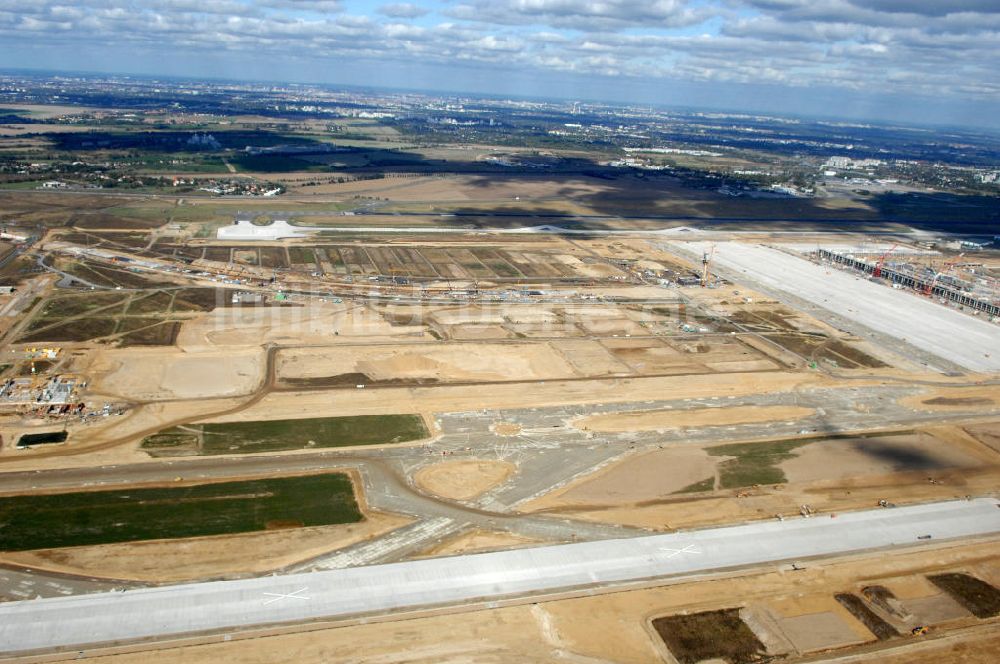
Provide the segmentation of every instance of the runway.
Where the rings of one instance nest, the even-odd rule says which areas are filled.
[[[1000,501],[992,498],[975,499],[784,520],[627,539],[597,541],[299,574],[14,602],[0,605],[0,653],[9,654],[60,648],[66,649],[282,623],[346,617],[622,583],[660,577],[677,577],[762,564],[917,545],[922,543],[1000,533]]]
[[[996,353],[1000,330],[987,320],[974,317],[915,294],[870,281],[850,272],[844,272],[770,247],[732,242],[715,243],[713,265],[729,270],[739,280],[747,280],[803,299],[845,319],[854,321],[896,340],[901,340],[971,371],[984,372],[1000,372],[1000,353]],[[700,256],[714,245],[707,242],[691,242],[680,247]]]

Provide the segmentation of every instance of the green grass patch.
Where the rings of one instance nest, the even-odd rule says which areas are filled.
[[[174,312],[197,311],[212,311],[218,306],[227,302],[231,299],[231,293],[227,291],[213,288],[191,288],[176,291],[172,307]]]
[[[711,447],[705,449],[711,456],[730,456],[735,458],[721,462],[719,466],[721,488],[737,488],[756,485],[785,483],[787,479],[778,464],[795,456],[793,450],[816,441],[804,440],[788,440],[784,441],[724,445]]]
[[[229,160],[240,172],[248,171],[252,172],[277,173],[304,171],[324,171],[329,169],[325,166],[294,157],[282,155],[244,155]]]
[[[155,456],[160,448],[157,442],[159,436],[186,436],[197,435],[200,442],[197,452],[204,455],[255,453],[303,449],[398,443],[421,439],[429,435],[421,417],[414,414],[374,415],[204,424],[170,428],[144,439],[141,446]]]
[[[158,449],[190,447],[195,448],[199,441],[199,436],[195,434],[169,433],[160,433],[147,437],[143,442],[143,447],[147,446]]]
[[[126,312],[129,316],[154,314],[159,315],[166,314],[170,309],[173,298],[173,294],[168,292],[161,291],[146,295],[136,295],[132,300]]]
[[[60,319],[77,315],[92,313],[102,309],[107,308],[106,314],[120,314],[124,303],[128,298],[128,294],[105,292],[89,292],[53,298],[47,302],[41,314],[42,318]]]
[[[290,260],[295,264],[315,264],[315,253],[311,248],[305,247],[289,247],[288,251],[289,251]]]
[[[313,526],[358,522],[362,519],[349,477],[342,472],[310,476],[208,484],[183,487],[155,488],[6,497],[0,499],[0,521],[3,525],[0,549],[10,551],[90,545],[144,540],[181,538],[263,531],[275,524]]]
[[[118,318],[80,318],[50,327],[44,327],[41,323],[49,324],[46,320],[36,321],[26,335],[20,338],[19,342],[62,342],[85,341],[114,334],[118,324]]]
[[[182,153],[158,156],[144,156],[136,166],[143,171],[164,172],[175,173],[179,172],[190,173],[229,173],[222,158],[214,156],[203,157]],[[181,163],[171,163],[176,161]]]
[[[119,326],[118,333],[122,335],[119,340],[122,347],[137,346],[164,346],[173,345],[180,330],[181,323],[174,321],[162,321],[158,319],[140,318],[124,318]]]

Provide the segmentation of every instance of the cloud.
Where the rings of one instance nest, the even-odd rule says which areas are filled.
[[[259,0],[255,4],[260,7],[274,9],[288,9],[317,12],[332,13],[343,11],[343,6],[341,0]]]
[[[612,30],[630,27],[665,28],[688,26],[703,22],[715,14],[713,10],[689,7],[685,0],[648,0],[641,2],[630,0],[473,0],[457,5],[447,13],[454,18],[504,25],[546,25],[551,27],[587,31]]]
[[[1000,4],[995,0],[849,0],[850,4],[863,8],[878,11],[900,13],[911,13],[925,16],[936,17],[965,12],[1000,13]]]
[[[39,52],[66,53],[54,66],[81,70],[121,48],[150,63],[189,55],[196,66],[245,72],[244,59],[255,58],[258,77],[268,77],[268,61],[292,59],[305,70],[337,72],[357,61],[380,63],[386,72],[420,66],[438,69],[441,87],[450,85],[449,67],[479,67],[494,72],[483,80],[573,73],[581,76],[629,78],[641,83],[700,81],[780,85],[790,90],[832,88],[902,95],[928,95],[940,99],[996,101],[1000,75],[993,64],[1000,59],[1000,2],[981,0],[922,2],[915,0],[539,0],[455,0],[445,4],[420,1],[385,4],[362,13],[354,3],[325,0],[146,0],[125,5],[119,0],[0,0],[0,39],[5,45],[5,66],[32,66]]]
[[[430,13],[430,10],[411,3],[395,3],[388,4],[378,8],[377,12],[385,16],[395,18],[416,18],[424,16]]]

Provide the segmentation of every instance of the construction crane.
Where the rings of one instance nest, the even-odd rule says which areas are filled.
[[[703,288],[708,286],[710,273],[709,272],[710,266],[715,250],[715,245],[712,245],[710,250],[703,253],[702,263],[703,267],[700,284]]]
[[[924,295],[929,297],[933,296],[933,292],[940,278],[948,273],[958,264],[965,254],[962,253],[953,259],[945,263],[941,270],[936,272],[929,284],[924,287],[923,292]]]
[[[874,267],[872,274],[873,278],[879,278],[881,275],[883,266],[888,256],[892,254],[898,246],[898,243],[897,243],[880,255]]]

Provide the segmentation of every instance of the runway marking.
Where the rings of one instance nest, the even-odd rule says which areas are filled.
[[[300,594],[307,591],[308,587],[304,587],[291,593],[284,594],[280,593],[270,593],[266,592],[262,595],[271,597],[272,598],[264,601],[264,605],[268,605],[272,603],[278,602],[284,599],[290,599],[309,600],[310,598]]]
[[[692,545],[688,545],[681,549],[677,549],[666,547],[659,549],[662,551],[669,552],[666,557],[671,558],[683,554],[701,554],[701,551],[697,550],[693,544]]]

